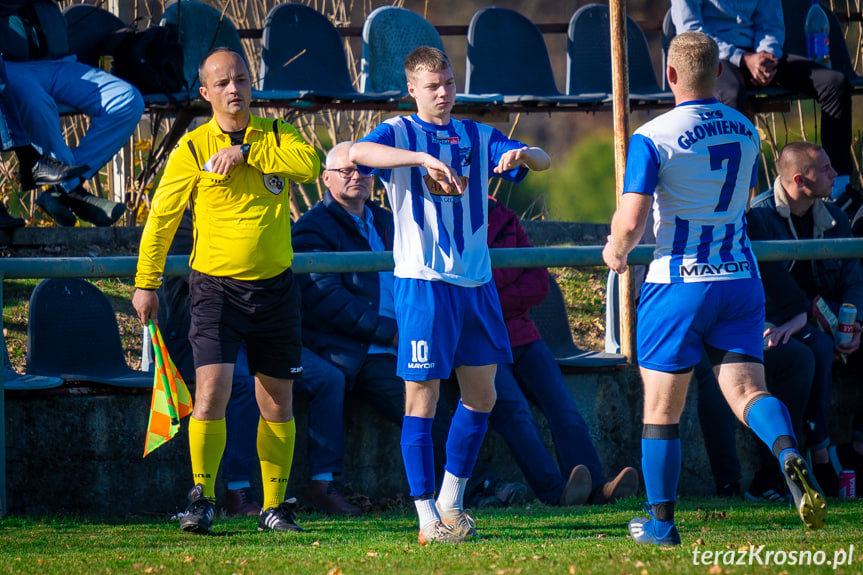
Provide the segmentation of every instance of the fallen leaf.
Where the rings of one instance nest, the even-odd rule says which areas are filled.
[[[333,567],[330,571],[328,571],[327,575],[343,575],[343,571],[340,567],[336,566],[337,567]]]
[[[576,568],[574,565],[570,565],[568,571],[570,575],[575,575],[576,573]]]
[[[190,563],[194,561],[194,558],[190,556],[185,556],[184,561],[186,563]]]
[[[711,575],[718,575],[722,573],[723,571],[722,567],[719,565],[713,565],[708,569],[708,573]]]
[[[698,538],[696,541],[697,544],[700,545],[704,545],[705,543],[706,542],[702,539],[704,538]]]
[[[641,568],[647,566],[640,560],[635,563],[635,567],[637,568]]]
[[[312,546],[316,546],[314,547],[320,546],[320,542],[318,541],[314,541],[312,544]]]
[[[379,553],[378,552],[370,551],[365,554],[369,557],[378,557],[379,555]]]

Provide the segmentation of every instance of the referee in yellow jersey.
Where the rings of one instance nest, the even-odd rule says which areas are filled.
[[[314,149],[286,122],[250,115],[251,82],[248,64],[239,53],[218,47],[204,57],[199,67],[200,95],[212,105],[213,117],[208,123],[185,135],[170,155],[142,235],[132,303],[142,322],[157,318],[158,299],[155,290],[160,285],[167,252],[185,208],[190,204],[194,215],[194,245],[190,260],[191,329],[189,335],[196,367],[195,404],[188,429],[194,485],[188,496],[190,502],[180,522],[184,531],[209,534],[214,516],[215,483],[226,440],[225,411],[231,392],[233,367],[241,341],[246,340],[250,372],[255,374],[256,395],[261,412],[257,443],[264,488],[264,503],[258,530],[300,531],[290,508],[283,501],[292,463],[295,434],[292,406],[292,380],[302,375],[299,289],[293,276],[288,180],[311,183],[319,176],[320,160]]]

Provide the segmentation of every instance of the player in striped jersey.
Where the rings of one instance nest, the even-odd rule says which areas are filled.
[[[394,255],[395,265],[395,300],[398,329],[398,375],[405,379],[406,397],[401,446],[410,488],[419,515],[420,541],[460,542],[476,534],[473,520],[463,510],[464,488],[473,468],[495,400],[494,381],[497,362],[512,362],[508,337],[492,277],[487,241],[487,207],[488,179],[495,175],[519,182],[529,169],[542,170],[549,168],[551,158],[542,150],[508,138],[496,129],[471,121],[461,121],[450,118],[456,91],[451,65],[444,54],[435,48],[422,47],[409,54],[405,62],[408,91],[417,103],[417,114],[389,119],[351,148],[350,159],[366,173],[376,173],[384,183],[395,217]],[[448,439],[446,470],[439,498],[434,500],[434,464],[430,430],[439,391],[440,378],[447,378],[454,367],[458,376],[462,398],[453,417]]]
[[[641,237],[652,203],[657,247],[642,290],[638,311],[638,356],[645,392],[642,443],[642,465],[650,518],[635,518],[628,527],[635,542],[663,545],[681,544],[673,518],[681,459],[679,423],[692,370],[706,348],[722,390],[735,415],[755,432],[773,451],[780,462],[800,517],[811,528],[823,527],[826,517],[824,498],[799,452],[786,406],[766,392],[763,367],[764,293],[746,232],[745,213],[750,187],[754,186],[759,141],[755,127],[742,115],[712,98],[712,87],[719,72],[718,49],[713,40],[698,31],[679,34],[669,47],[667,75],[677,107],[637,129],[630,143],[623,194],[602,257],[618,274],[627,271],[627,256]]]

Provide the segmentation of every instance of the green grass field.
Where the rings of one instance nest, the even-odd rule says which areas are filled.
[[[701,573],[863,573],[863,501],[831,501],[827,528],[808,532],[788,506],[769,504],[749,504],[718,499],[682,499],[677,517],[684,544],[673,549],[637,546],[626,535],[626,524],[640,509],[640,500],[630,499],[611,506],[561,509],[538,505],[477,513],[478,528],[483,538],[456,546],[432,545],[422,547],[417,543],[415,518],[411,509],[347,519],[301,514],[298,521],[307,531],[301,534],[258,533],[255,518],[217,519],[212,537],[181,533],[177,522],[164,518],[9,518],[0,523],[0,573],[73,573],[270,574],[439,573],[536,574]],[[748,555],[749,546],[764,547],[758,554]],[[811,565],[790,565],[793,556],[796,563],[811,561]],[[728,565],[730,561],[744,561],[746,565]],[[834,560],[844,563],[834,570]]]

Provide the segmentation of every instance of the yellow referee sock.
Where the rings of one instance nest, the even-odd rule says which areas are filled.
[[[215,486],[217,474],[226,444],[226,428],[225,419],[201,421],[190,416],[189,429],[189,442],[191,457],[191,461],[194,483],[203,485],[203,496],[211,498],[215,498]]]
[[[291,470],[295,440],[295,422],[292,418],[289,422],[269,422],[261,418],[258,425],[257,448],[261,466],[263,489],[263,510],[276,507],[283,502]]]

